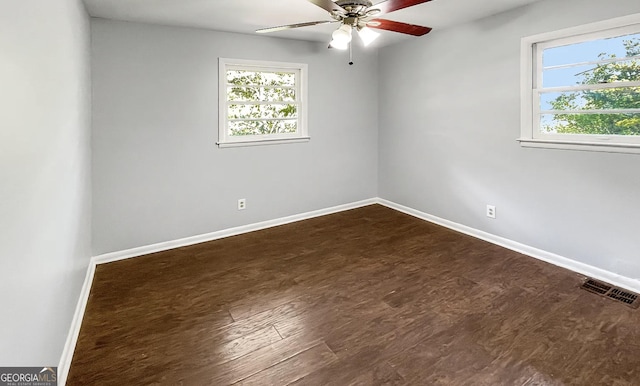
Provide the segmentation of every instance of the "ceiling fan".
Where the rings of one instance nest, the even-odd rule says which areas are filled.
[[[330,47],[341,49],[347,49],[352,38],[352,32],[355,28],[366,47],[370,44],[380,35],[372,29],[387,30],[417,36],[421,36],[430,32],[432,28],[377,18],[377,16],[430,1],[432,0],[384,0],[374,5],[370,0],[339,0],[335,1],[327,0],[307,0],[310,2],[328,11],[333,20],[307,22],[261,29],[255,32],[260,33],[267,33],[302,27],[332,23],[340,23],[340,27],[332,33],[332,39],[330,43]]]

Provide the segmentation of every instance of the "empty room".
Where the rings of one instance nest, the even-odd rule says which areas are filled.
[[[273,0],[0,0],[0,347],[0,385],[233,385],[639,385],[640,376],[640,4],[637,0]]]

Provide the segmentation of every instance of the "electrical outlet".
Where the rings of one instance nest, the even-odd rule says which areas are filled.
[[[244,199],[238,199],[237,208],[238,210],[242,210],[246,209],[246,199],[242,198]]]
[[[486,208],[486,215],[487,217],[495,219],[496,217],[496,207],[492,205],[487,205]]]

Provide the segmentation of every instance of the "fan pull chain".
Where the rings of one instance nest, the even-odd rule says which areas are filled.
[[[350,57],[349,65],[353,65],[354,64],[353,62],[352,43],[351,41],[349,44],[349,59]]]

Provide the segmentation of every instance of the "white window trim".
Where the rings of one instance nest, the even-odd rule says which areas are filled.
[[[308,76],[308,65],[300,63],[293,63],[266,61],[260,61],[239,59],[219,58],[219,74],[218,78],[219,84],[219,121],[218,140],[217,144],[220,148],[233,147],[267,145],[277,144],[306,142],[310,140],[308,132],[307,118],[308,102],[307,104]],[[299,71],[299,77],[296,83],[296,101],[299,105],[298,114],[298,129],[296,133],[243,136],[232,137],[228,135],[227,126],[227,95],[226,72],[228,66],[241,67],[248,70],[271,70],[276,69],[295,70]]]
[[[542,66],[542,52],[545,48],[583,41],[591,36],[603,38],[610,34],[610,36],[617,36],[626,28],[637,28],[640,23],[640,13],[626,16],[555,31],[535,35],[522,38],[521,43],[521,135],[518,139],[522,147],[563,149],[623,153],[640,153],[640,138],[632,137],[597,135],[568,135],[540,133],[534,122],[534,118],[539,112],[538,94],[535,90],[537,85],[537,75],[534,71],[535,66]],[[541,46],[536,51],[536,45]],[[625,83],[625,87],[632,85]],[[533,56],[538,51],[537,57]],[[553,40],[553,44],[548,43]]]

